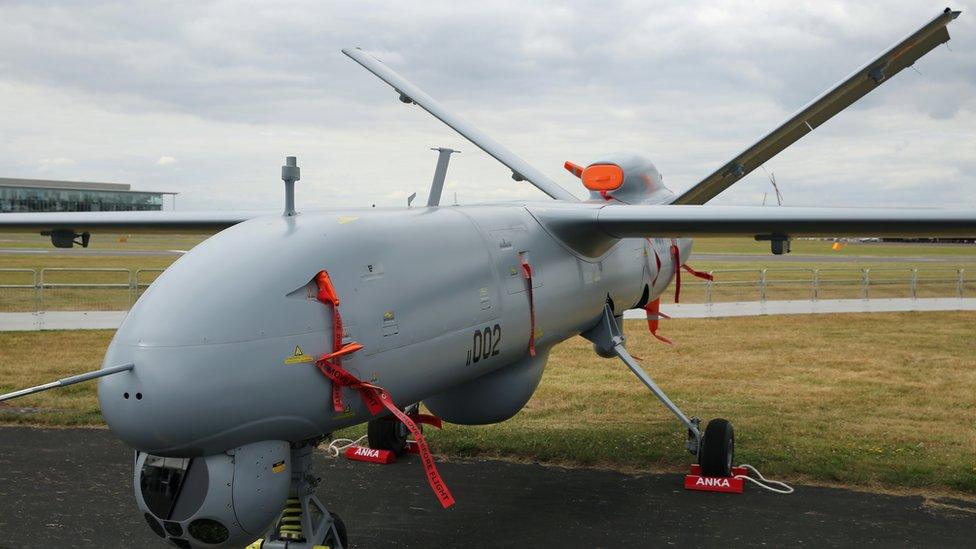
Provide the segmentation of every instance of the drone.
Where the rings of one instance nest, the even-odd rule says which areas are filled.
[[[418,425],[420,403],[440,420],[465,426],[503,422],[521,410],[539,385],[552,347],[578,334],[590,341],[597,356],[620,359],[680,422],[687,446],[706,476],[728,476],[734,456],[734,428],[726,418],[703,421],[682,412],[627,350],[622,320],[624,310],[645,309],[650,332],[656,336],[661,297],[685,270],[695,236],[739,236],[769,243],[772,254],[789,253],[791,238],[838,236],[976,236],[976,210],[720,206],[706,204],[755,169],[950,38],[946,26],[961,13],[947,9],[796,112],[777,127],[680,195],[667,189],[655,164],[637,153],[608,154],[585,165],[565,163],[588,193],[581,199],[445,107],[368,52],[344,48],[343,53],[394,89],[402,103],[421,107],[552,199],[464,205],[440,205],[451,150],[443,148],[425,206],[309,211],[297,210],[293,190],[301,175],[296,157],[288,157],[282,171],[285,190],[284,212],[179,212],[13,213],[0,215],[0,231],[44,232],[58,248],[88,243],[93,232],[160,233],[211,231],[216,233],[174,262],[137,301],[114,336],[99,370],[1,396],[0,401],[97,378],[100,410],[112,433],[135,450],[133,481],[136,503],[150,529],[168,544],[181,548],[250,547],[269,549],[348,548],[345,525],[315,493],[328,493],[328,482],[313,476],[312,449],[338,431],[366,422],[370,447],[403,453],[408,436],[414,435],[435,497],[445,507],[455,504],[447,483],[439,475]]]

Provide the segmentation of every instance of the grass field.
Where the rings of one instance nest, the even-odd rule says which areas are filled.
[[[755,317],[736,319],[678,320],[666,322],[662,330],[679,344],[673,349],[650,339],[642,322],[628,321],[629,348],[686,412],[706,418],[727,417],[736,424],[738,461],[750,462],[773,477],[874,487],[911,487],[976,494],[976,312]],[[522,412],[506,423],[482,427],[449,426],[442,432],[431,432],[432,445],[443,455],[488,456],[644,470],[682,471],[691,458],[683,448],[683,433],[678,424],[620,362],[596,358],[585,341],[577,338],[555,348],[540,389]],[[0,333],[0,392],[27,386],[98,367],[112,332]],[[99,425],[94,384],[84,384],[19,400],[16,406],[0,406],[0,422],[45,425]]]
[[[188,250],[210,235],[172,235],[168,234],[154,235],[143,234],[125,235],[96,233],[91,238],[88,249],[121,249],[144,250]],[[0,233],[0,248],[51,248],[50,237],[27,233]]]

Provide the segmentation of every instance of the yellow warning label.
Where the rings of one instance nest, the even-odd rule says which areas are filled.
[[[339,216],[338,221],[341,224],[345,224],[350,223],[359,219],[359,217],[355,216]]]
[[[285,461],[279,461],[275,463],[274,463],[272,467],[273,474],[274,473],[280,473],[284,471],[286,467],[285,466]]]
[[[343,419],[351,417],[355,415],[355,412],[351,410],[346,410],[332,416],[332,419]]]
[[[311,356],[306,354],[301,350],[300,346],[296,345],[293,355],[288,357],[283,361],[286,365],[302,363],[314,362],[314,358]]]

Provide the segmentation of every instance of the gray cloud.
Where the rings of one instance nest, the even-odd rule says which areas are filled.
[[[0,150],[3,175],[115,181],[181,192],[180,208],[279,207],[278,167],[285,154],[298,154],[304,170],[298,200],[309,206],[401,203],[410,192],[425,193],[435,160],[429,146],[452,146],[465,152],[453,161],[446,192],[459,192],[462,200],[542,197],[535,189],[509,180],[508,171],[416,108],[400,105],[392,91],[339,53],[341,47],[361,45],[571,189],[579,183],[560,170],[563,160],[586,161],[612,150],[639,150],[652,158],[676,191],[691,185],[824,89],[939,12],[944,5],[913,2],[700,2],[525,2],[388,4],[381,2],[122,2],[10,2],[0,6],[0,118],[9,140]],[[769,162],[790,204],[976,205],[976,14],[959,4],[964,14],[950,26],[952,52],[940,48],[856,105]],[[769,185],[758,171],[719,198],[721,203],[758,203]]]

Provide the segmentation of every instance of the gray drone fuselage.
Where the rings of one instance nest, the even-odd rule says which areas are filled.
[[[205,456],[261,440],[305,441],[372,418],[354,391],[346,390],[347,413],[332,410],[330,381],[316,367],[313,360],[333,349],[331,307],[316,300],[315,274],[327,269],[339,295],[345,340],[360,342],[365,348],[343,360],[343,367],[358,378],[385,387],[401,407],[422,400],[449,422],[476,424],[499,422],[517,413],[537,388],[550,348],[598,323],[609,298],[617,314],[639,302],[647,284],[651,300],[665,291],[674,273],[669,239],[620,238],[596,258],[583,256],[550,234],[530,210],[552,207],[551,202],[401,209],[363,209],[256,218],[220,232],[181,257],[155,281],[133,307],[110,345],[103,364],[135,363],[131,375],[102,377],[98,391],[102,414],[113,432],[136,449],[162,456]],[[532,266],[537,356],[529,357],[530,311],[527,282],[520,267],[523,260]],[[680,239],[682,261],[690,253],[691,239]]]

